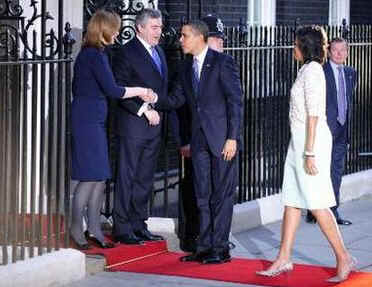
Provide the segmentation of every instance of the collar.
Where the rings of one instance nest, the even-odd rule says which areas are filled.
[[[196,58],[200,66],[201,67],[202,67],[207,53],[208,51],[208,45],[206,45],[206,46],[199,55],[197,55],[193,57],[195,59]]]
[[[143,45],[150,54],[150,55],[152,54],[151,50],[152,46],[149,44],[142,38],[138,35],[136,35],[137,38]]]
[[[329,58],[329,62],[333,70],[337,70],[338,68],[339,67],[345,68],[344,67],[344,65],[342,64],[340,65],[335,63],[330,59]]]

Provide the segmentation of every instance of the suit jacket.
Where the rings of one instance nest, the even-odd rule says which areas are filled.
[[[156,48],[162,63],[162,75],[161,75],[147,50],[139,40],[135,37],[130,41],[116,50],[113,57],[113,71],[118,84],[127,87],[143,87],[153,89],[158,95],[167,97],[168,87],[168,71],[165,56],[163,51],[158,45]],[[144,102],[139,97],[122,100],[119,100],[119,109],[117,110],[118,126],[118,131],[120,135],[135,138],[150,139],[161,134],[161,125],[150,126],[144,115],[138,118],[137,113]],[[160,113],[161,119],[162,114]]]
[[[338,114],[337,97],[337,91],[336,80],[330,63],[326,62],[323,67],[325,73],[326,83],[326,107],[327,121],[332,134],[334,134],[336,129],[338,125],[337,118]],[[346,87],[347,109],[347,120],[346,127],[350,127],[351,113],[353,97],[353,91],[355,87],[356,83],[356,72],[353,68],[348,66],[344,66],[344,75]]]
[[[162,107],[174,108],[179,107],[186,101],[191,112],[191,147],[192,149],[198,129],[202,129],[206,137],[210,149],[216,157],[220,157],[224,144],[227,139],[234,139],[239,141],[240,137],[241,97],[242,93],[241,90],[239,74],[236,66],[231,56],[208,49],[201,71],[200,82],[198,91],[194,91],[192,83],[192,58],[186,59],[184,69],[174,90],[167,98],[163,97],[159,97],[158,105]]]

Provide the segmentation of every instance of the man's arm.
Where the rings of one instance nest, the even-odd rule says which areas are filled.
[[[128,59],[127,53],[122,45],[121,47],[114,51],[113,63],[112,63],[114,75],[116,80],[119,85],[126,87],[131,87],[132,68]],[[135,115],[141,116],[147,109],[147,105],[141,98],[136,97],[134,98],[124,99],[118,100],[118,105],[126,110],[131,113]]]
[[[227,112],[227,128],[228,126],[227,137],[229,139],[238,139],[240,135],[241,106],[242,104],[242,93],[240,79],[237,67],[232,58],[233,57],[227,56],[221,66],[220,76],[223,90],[223,92],[226,98]]]

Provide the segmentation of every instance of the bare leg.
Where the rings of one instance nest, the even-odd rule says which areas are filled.
[[[282,225],[281,240],[281,244],[279,253],[277,258],[267,271],[274,270],[287,263],[290,261],[292,251],[293,243],[294,245],[295,234],[300,222],[301,216],[301,209],[296,208],[288,206],[285,206],[283,221]]]
[[[330,244],[335,254],[337,262],[337,273],[340,274],[344,269],[349,267],[351,259],[351,257],[344,245],[343,240],[334,216],[332,212],[328,209],[323,209],[311,210],[319,225],[322,231],[326,237]]]

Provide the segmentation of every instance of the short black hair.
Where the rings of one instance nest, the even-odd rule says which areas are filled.
[[[321,26],[315,25],[310,26],[302,26],[296,30],[296,38],[298,47],[302,54],[304,63],[308,63],[312,61],[315,61],[321,64],[324,64],[327,54],[327,38],[326,34],[324,30]]]
[[[184,26],[190,26],[194,33],[202,35],[205,42],[207,42],[209,31],[209,29],[206,23],[200,20],[191,20],[184,24]]]

